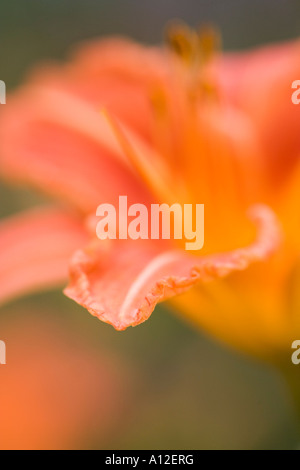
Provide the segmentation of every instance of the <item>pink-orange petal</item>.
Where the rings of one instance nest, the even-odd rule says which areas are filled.
[[[55,286],[66,281],[68,274],[68,266],[69,260],[74,251],[87,242],[87,235],[84,229],[77,219],[72,217],[57,209],[49,208],[39,208],[11,217],[0,224],[0,303],[4,302],[19,295],[34,291],[38,289]]]
[[[153,109],[150,99],[154,88],[162,82],[166,83],[166,77],[168,73],[168,66],[165,54],[161,48],[141,45],[125,38],[117,37],[113,37],[105,39],[87,41],[75,47],[75,53],[71,56],[71,60],[64,65],[58,64],[43,64],[31,73],[30,83],[57,89],[62,92],[66,91],[95,107],[103,106],[112,112],[127,125],[132,128],[141,136],[147,139],[152,137]]]
[[[272,212],[266,206],[255,206],[251,211],[250,215],[257,227],[258,232],[256,241],[248,247],[227,253],[201,257],[192,256],[183,251],[173,250],[168,247],[149,241],[112,241],[110,250],[108,245],[99,243],[84,250],[79,250],[72,259],[70,270],[70,284],[65,290],[65,294],[89,310],[91,314],[112,325],[118,330],[123,330],[130,326],[135,326],[147,320],[153,311],[157,303],[184,292],[198,282],[225,276],[234,271],[246,269],[251,263],[265,259],[276,249],[280,241],[280,230],[276,219]]]
[[[249,52],[224,55],[220,62],[219,72],[220,90],[226,100],[242,109],[252,118],[259,133],[265,154],[265,165],[268,177],[274,185],[283,182],[297,163],[300,152],[300,135],[299,130],[300,108],[292,103],[292,83],[299,78],[300,70],[299,58],[300,48],[300,40],[265,46]]]
[[[36,85],[35,87],[28,87],[12,98],[0,115],[0,174],[14,181],[35,186],[40,190],[68,202],[85,213],[93,212],[101,202],[117,203],[119,194],[126,194],[134,200],[143,198],[143,202],[148,198],[148,194],[134,172],[130,167],[114,135],[100,111],[100,103],[98,108],[67,92]]]

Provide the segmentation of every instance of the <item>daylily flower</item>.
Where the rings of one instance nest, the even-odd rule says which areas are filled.
[[[181,26],[169,31],[169,47],[143,47],[124,39],[103,40],[83,45],[67,65],[50,65],[35,72],[1,111],[0,130],[0,168],[2,175],[14,182],[29,184],[65,203],[58,209],[44,209],[4,222],[0,234],[0,275],[2,300],[24,291],[59,281],[69,273],[69,284],[64,292],[100,319],[120,330],[139,324],[149,317],[158,302],[168,299],[187,316],[213,334],[233,345],[256,354],[266,354],[286,348],[297,321],[288,311],[287,293],[291,286],[298,255],[298,244],[287,242],[292,231],[284,219],[287,210],[293,210],[294,195],[286,190],[298,187],[292,184],[298,149],[298,137],[294,136],[296,110],[291,108],[290,84],[295,78],[298,48],[294,43],[248,54],[222,56],[216,52],[213,35],[208,31],[199,35]],[[120,195],[127,195],[129,203],[200,203],[205,205],[205,245],[202,251],[189,254],[179,240],[111,240],[103,242],[96,238],[96,209],[100,203],[116,204]],[[283,109],[290,129],[277,126]],[[270,90],[269,75],[277,88],[273,95]],[[279,191],[273,177],[283,181]]]

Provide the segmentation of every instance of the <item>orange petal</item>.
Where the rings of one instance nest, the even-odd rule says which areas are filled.
[[[66,200],[85,212],[93,212],[101,201],[116,203],[119,194],[126,194],[134,200],[148,199],[142,184],[130,168],[110,127],[100,111],[72,94],[49,88],[37,86],[33,88],[28,88],[16,98],[11,98],[10,102],[1,113],[0,124],[0,171],[9,178],[36,186],[41,190]]]
[[[79,222],[75,219],[58,210],[50,208],[42,208],[27,212],[4,221],[0,225],[0,302],[4,302],[18,295],[61,283],[67,279],[68,271],[68,264],[70,257],[74,251],[87,242],[87,235]]]
[[[160,200],[168,203],[172,203],[174,198],[174,189],[171,184],[169,168],[164,163],[164,162],[158,153],[153,149],[134,132],[127,128],[117,119],[106,110],[102,110],[102,115],[107,121],[116,140],[127,157],[140,176],[145,182],[147,186],[156,196]]]
[[[142,46],[127,39],[116,37],[88,42],[80,46],[69,69],[69,87],[79,96],[92,103],[100,103],[121,119],[125,123],[134,129],[145,138],[150,138],[153,124],[153,107],[150,99],[154,88],[165,79],[168,73],[168,66],[164,52],[160,48]]]
[[[190,256],[183,252],[171,250],[169,246],[159,244],[149,241],[113,241],[109,250],[109,245],[98,243],[76,253],[72,259],[70,272],[71,282],[65,291],[66,295],[85,307],[95,316],[103,321],[113,325],[117,330],[123,330],[130,326],[138,325],[149,318],[157,303],[173,296],[184,292],[199,281],[205,281],[218,277],[222,277],[233,271],[246,269],[250,263],[265,259],[276,249],[280,238],[279,229],[273,213],[266,206],[256,206],[252,211],[251,216],[258,228],[257,240],[251,245],[246,248],[227,253],[202,257]]]
[[[277,44],[263,47],[247,53],[225,55],[219,70],[220,83],[226,99],[243,109],[253,120],[259,132],[266,155],[266,168],[268,177],[274,182],[281,182],[293,167],[299,157],[300,149],[300,135],[299,131],[300,107],[292,104],[292,83],[299,78],[300,70],[299,60],[300,48],[300,41],[294,41],[283,44]]]

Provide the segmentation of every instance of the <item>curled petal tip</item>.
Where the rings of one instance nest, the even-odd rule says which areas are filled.
[[[135,326],[147,320],[158,303],[186,291],[198,282],[206,282],[216,278],[224,277],[235,271],[245,270],[252,263],[263,260],[270,256],[277,248],[280,240],[280,230],[279,225],[271,210],[264,206],[256,206],[251,209],[251,216],[257,227],[257,239],[247,247],[237,249],[231,252],[198,257],[189,255],[181,251],[173,250],[166,251],[157,246],[151,246],[152,242],[144,246],[135,241],[118,241],[108,250],[101,249],[101,243],[88,250],[81,250],[76,253],[71,262],[70,273],[70,285],[64,290],[65,294],[83,306],[93,315],[101,320],[114,326],[115,330],[123,330],[130,326]]]

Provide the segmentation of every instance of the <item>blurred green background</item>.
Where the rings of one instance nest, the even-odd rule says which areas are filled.
[[[61,330],[73,335],[87,348],[103,351],[126,364],[130,370],[122,410],[115,425],[106,434],[101,429],[102,423],[87,436],[80,436],[72,446],[79,448],[131,449],[230,449],[295,448],[297,444],[296,424],[287,390],[275,372],[216,343],[191,327],[163,306],[157,308],[149,321],[139,327],[120,333],[90,316],[86,311],[70,301],[60,291],[32,296],[14,302],[0,310],[0,338],[5,339],[6,325],[20,321],[30,312],[30,318],[38,323],[40,317],[50,316]],[[297,37],[299,33],[300,0],[150,0],[0,0],[0,78],[6,82],[8,89],[12,89],[20,83],[34,64],[49,58],[63,59],[72,45],[83,39],[114,34],[128,35],[140,41],[154,43],[160,42],[165,24],[172,18],[180,18],[195,26],[202,22],[212,22],[221,29],[225,49],[241,49],[263,43]],[[0,189],[0,218],[40,202],[41,198],[27,190],[11,188],[1,182]],[[81,372],[79,367],[77,376],[80,382]]]

